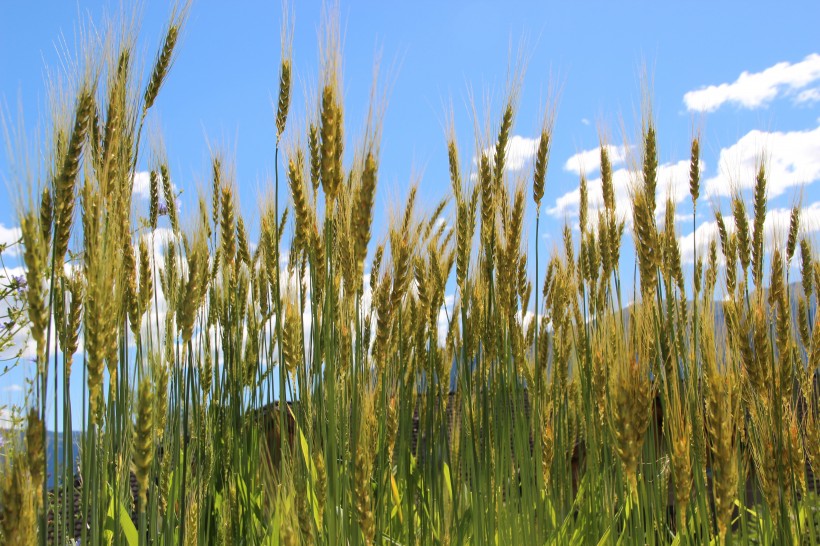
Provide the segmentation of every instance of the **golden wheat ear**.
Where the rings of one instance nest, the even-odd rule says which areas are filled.
[[[281,49],[281,56],[279,76],[279,91],[277,101],[277,105],[275,122],[276,126],[276,141],[278,145],[286,125],[291,98],[292,64],[292,56],[293,26],[290,13],[286,4],[283,4],[282,16]]]
[[[377,180],[377,162],[372,152],[368,152],[365,158],[361,178],[361,185],[357,194],[353,212],[353,228],[355,240],[355,257],[358,264],[358,269],[361,270],[363,262],[366,256],[371,234],[372,212],[374,203]]]
[[[321,183],[327,199],[331,202],[335,199],[339,183],[344,173],[338,171],[340,167],[339,160],[341,156],[341,142],[339,138],[341,134],[341,107],[337,104],[336,89],[333,85],[328,85],[323,88],[321,103],[321,126],[320,131]]]
[[[3,463],[3,471],[0,477],[0,490],[4,504],[4,516],[0,523],[0,530],[7,544],[30,544],[38,535],[37,514],[42,492],[35,488],[28,466],[27,454],[15,451],[10,458]]]
[[[153,105],[172,65],[176,46],[188,12],[188,5],[187,5],[173,13],[167,27],[162,44],[158,51],[151,75],[146,87],[143,97],[142,115],[144,115]]]
[[[49,315],[45,282],[49,268],[46,255],[46,246],[43,240],[39,220],[33,212],[28,212],[21,218],[21,225],[23,248],[23,259],[26,269],[25,275],[26,283],[25,300],[31,335],[36,345],[36,349],[38,372],[42,374],[47,363],[44,361],[46,353],[46,339]]]
[[[286,175],[291,194],[293,204],[295,221],[295,229],[294,246],[301,248],[306,248],[309,240],[310,232],[311,212],[309,206],[307,190],[304,175],[305,170],[304,159],[304,151],[298,146],[290,155],[288,159],[288,166]]]
[[[277,101],[276,124],[276,132],[277,143],[280,139],[285,129],[288,113],[290,101],[291,75],[291,59],[283,57],[280,67],[279,86],[279,92]]]
[[[657,137],[654,122],[650,119],[644,132],[643,139],[643,190],[647,199],[649,209],[654,215],[657,184],[658,154],[657,147]]]
[[[515,106],[512,97],[506,103],[501,119],[497,141],[494,154],[493,167],[494,167],[493,176],[494,181],[497,187],[502,184],[508,144],[514,118]]]
[[[555,116],[555,110],[554,106],[548,106],[544,113],[533,169],[533,199],[536,206],[536,215],[540,217],[540,212],[541,202],[544,195],[549,159]]]
[[[690,196],[695,207],[699,196],[700,180],[700,144],[698,136],[692,139],[690,159],[690,176],[689,184]]]
[[[54,232],[55,242],[55,263],[62,263],[68,248],[76,198],[76,180],[79,170],[83,146],[87,134],[90,116],[93,106],[93,96],[89,90],[83,90],[78,97],[73,128],[68,143],[56,180],[55,197],[55,228]]]

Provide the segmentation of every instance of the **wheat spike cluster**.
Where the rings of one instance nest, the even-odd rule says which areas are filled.
[[[820,424],[818,404],[820,262],[795,204],[781,241],[764,237],[770,171],[764,159],[757,163],[749,201],[736,190],[727,211],[713,210],[718,236],[696,248],[692,266],[683,262],[674,201],[659,178],[659,131],[650,108],[643,109],[626,214],[618,207],[608,133],[600,131],[601,203],[594,201],[590,181],[580,173],[578,226],[567,224],[551,252],[540,243],[541,208],[550,188],[550,150],[558,138],[555,96],[547,100],[530,128],[538,137],[525,176],[512,176],[509,153],[520,104],[524,70],[515,67],[498,110],[476,113],[473,163],[450,115],[441,141],[451,188],[445,200],[425,211],[422,184],[409,184],[385,227],[373,225],[380,202],[381,133],[386,103],[377,78],[364,121],[346,116],[338,14],[331,10],[319,33],[320,63],[316,89],[305,91],[306,119],[293,119],[303,75],[293,60],[292,27],[286,19],[272,109],[274,175],[266,198],[256,211],[242,211],[232,157],[213,149],[199,196],[181,195],[172,160],[178,143],[164,140],[152,118],[163,105],[163,85],[172,77],[190,7],[174,9],[143,78],[135,36],[114,25],[90,41],[49,126],[37,176],[14,180],[23,196],[19,208],[26,290],[19,293],[36,357],[20,431],[5,433],[0,448],[0,543],[14,545],[77,544],[441,545],[548,544],[820,544]],[[687,184],[694,214],[701,211],[702,134],[692,133]],[[148,199],[134,195],[134,179],[140,166],[148,165]],[[79,414],[83,425],[76,442],[59,440]],[[70,395],[81,377],[82,400]],[[635,270],[621,258],[635,251]]]

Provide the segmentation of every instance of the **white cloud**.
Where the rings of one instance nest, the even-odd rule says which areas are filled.
[[[145,199],[150,199],[150,171],[139,171],[134,174],[132,192],[133,196]],[[172,182],[172,190],[176,196],[179,192],[177,185]],[[161,174],[158,178],[160,185],[162,180]],[[160,194],[162,197],[162,188],[160,188]],[[165,199],[161,197],[161,201]]]
[[[589,119],[585,118],[582,118],[581,121],[582,124],[589,127],[590,123]]]
[[[796,103],[801,104],[809,103],[820,102],[820,88],[810,88],[812,89],[807,89],[801,92],[796,96],[795,101]]]
[[[580,152],[570,157],[564,164],[564,170],[580,175],[581,172],[589,173],[600,170],[600,158],[601,148],[597,147],[593,149]],[[607,145],[607,149],[611,165],[615,166],[625,163],[627,148],[623,146]]]
[[[22,347],[22,351],[19,358],[24,361],[36,362],[37,354],[37,346],[35,340],[31,337],[29,328],[23,327],[14,337],[11,349],[14,353]],[[51,355],[54,355],[58,348],[56,330],[52,327],[49,332],[47,352]],[[77,354],[82,354],[84,351],[84,339],[81,335],[78,344]],[[51,320],[51,324],[54,325],[54,318],[52,314]]]
[[[446,340],[451,320],[458,320],[453,315],[455,300],[455,295],[451,294],[452,295],[445,295],[444,304],[439,311],[437,319],[437,336],[438,344],[441,348],[446,344]]]
[[[658,181],[656,199],[657,205],[656,214],[663,211],[665,203],[667,197],[671,197],[675,203],[679,203],[689,196],[688,184],[689,170],[689,160],[682,160],[677,162],[660,165],[658,169]],[[632,206],[630,191],[633,185],[640,181],[641,174],[623,167],[614,171],[612,175],[616,209],[616,215],[630,225],[632,221]],[[547,213],[557,218],[577,217],[579,213],[580,199],[580,189],[577,187],[557,198],[554,207],[547,209]],[[587,182],[589,219],[595,222],[597,211],[603,208],[602,179],[598,177]],[[701,160],[700,164],[702,171],[705,167],[705,162]]]
[[[676,213],[674,216],[675,224],[691,225],[692,221],[692,215],[690,214]]]
[[[12,279],[13,277],[17,277],[25,274],[26,270],[20,266],[15,267],[7,267],[3,269],[0,269],[0,280],[4,281],[8,279]]]
[[[14,426],[22,430],[22,422],[20,414],[16,414],[9,408],[4,406],[0,408],[0,430],[7,430]],[[3,448],[5,439],[0,434],[0,450]]]
[[[742,72],[735,82],[709,86],[685,93],[683,99],[687,109],[691,111],[712,112],[727,103],[732,103],[748,109],[752,109],[765,106],[779,96],[792,95],[816,81],[820,80],[820,54],[809,54],[803,61],[795,63],[782,62],[756,73]]]
[[[4,254],[12,256],[20,255],[20,245],[13,245],[20,240],[22,233],[20,227],[6,227],[0,222],[0,245],[10,246],[4,252]]]
[[[14,358],[18,353],[22,361],[31,360],[36,357],[36,342],[31,338],[28,326],[24,325],[16,331],[9,344],[0,354],[0,359],[7,359]],[[156,266],[157,273],[161,274],[165,264],[165,251],[169,242],[178,240],[170,228],[159,228],[151,234],[145,234],[141,237],[147,242],[149,249],[153,249],[151,256]],[[164,332],[164,318],[168,310],[168,303],[164,296],[159,279],[155,278],[153,284],[157,299],[156,308],[152,299],[151,311],[143,316],[142,329],[146,333],[149,326],[156,328],[156,312],[159,316],[160,334]],[[0,281],[24,275],[26,270],[22,267],[12,267],[0,272]],[[52,328],[49,340],[49,353],[53,355],[57,348],[55,332]],[[2,301],[0,305],[0,316],[4,316],[7,312],[8,302]],[[77,355],[84,353],[84,338],[80,335]],[[71,265],[66,264],[65,270],[67,275],[72,275]],[[185,266],[184,261],[177,266],[184,270]],[[129,335],[129,342],[133,347],[134,339]]]
[[[16,300],[16,293],[11,293],[7,297],[0,300],[0,328],[10,328],[15,332],[8,343],[0,352],[0,359],[7,360],[12,360],[19,350],[25,346],[28,336],[28,328],[24,326],[19,328],[17,324],[12,324],[9,315],[9,308],[11,304],[20,305]],[[4,285],[9,284],[12,279],[26,275],[24,267],[8,267],[0,270],[0,282]],[[7,337],[8,333],[4,331],[2,335]],[[26,321],[25,316],[21,320]]]
[[[532,138],[515,135],[510,138],[506,147],[505,162],[505,170],[512,172],[519,171],[530,163],[536,154],[540,138]],[[490,165],[494,164],[495,147],[484,149],[483,153],[488,154],[490,161]],[[473,157],[473,163],[477,165],[477,157]]]
[[[695,250],[694,245],[697,239],[697,250],[698,256],[706,257],[711,240],[718,240],[718,234],[717,221],[711,220],[700,224],[695,231],[679,238],[679,246],[681,250],[681,255],[683,263],[693,263]],[[731,217],[724,217],[724,222],[727,227],[727,231],[734,232],[734,224]]]
[[[20,393],[24,391],[23,387],[17,384],[13,384],[2,388],[3,393],[4,392],[15,393]]]
[[[695,231],[679,238],[679,245],[681,249],[683,263],[694,263],[694,244],[697,239],[697,251],[699,256],[706,257],[711,240],[719,241],[717,223],[714,219],[700,224]],[[791,208],[778,208],[767,211],[764,227],[764,247],[767,252],[776,247],[785,248],[790,221]],[[820,231],[820,202],[815,202],[810,205],[801,209],[800,215],[799,234],[803,236]],[[736,230],[733,216],[724,216],[724,223],[728,233],[732,233]],[[749,221],[750,231],[753,223]]]
[[[511,171],[517,171],[521,169],[534,158],[539,144],[540,138],[529,138],[516,135],[511,138],[506,150],[506,168]]]
[[[150,173],[146,171],[135,172],[132,192],[134,196],[137,196],[146,199],[150,198]]]
[[[745,189],[754,187],[758,163],[762,153],[766,161],[768,196],[775,197],[782,194],[789,188],[813,182],[820,179],[820,127],[813,130],[785,132],[767,132],[753,130],[746,134],[736,144],[721,150],[718,163],[718,174],[704,182],[706,196],[730,195],[733,189]]]

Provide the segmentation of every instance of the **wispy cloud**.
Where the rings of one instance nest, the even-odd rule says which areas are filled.
[[[795,102],[799,104],[807,104],[816,102],[820,102],[820,87],[816,88],[811,88],[800,92],[795,98]]]
[[[820,127],[812,130],[785,132],[767,132],[752,130],[731,146],[720,151],[717,174],[704,182],[706,196],[728,195],[735,189],[747,189],[754,187],[757,168],[762,155],[766,162],[767,176],[767,188],[769,197],[775,197],[784,193],[787,189],[820,180]]]
[[[685,93],[683,99],[688,111],[712,112],[728,103],[749,109],[764,107],[779,96],[794,95],[820,79],[820,54],[812,53],[803,60],[795,63],[782,62],[756,73],[742,72],[735,82],[709,86]],[[801,93],[794,98],[797,103],[812,99],[814,93],[805,94]]]

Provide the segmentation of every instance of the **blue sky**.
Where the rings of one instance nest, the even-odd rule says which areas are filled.
[[[354,138],[362,126],[376,57],[391,85],[384,123],[373,238],[383,235],[391,207],[401,202],[411,181],[419,179],[421,203],[429,210],[449,189],[445,137],[448,110],[452,103],[464,170],[471,168],[475,144],[470,96],[478,97],[478,111],[496,127],[502,105],[508,68],[521,44],[528,60],[514,129],[525,172],[529,172],[528,157],[551,86],[560,88],[550,165],[542,211],[541,233],[535,237],[532,205],[527,245],[541,244],[542,257],[560,243],[560,226],[577,221],[577,191],[580,166],[591,181],[591,203],[595,205],[596,151],[601,127],[609,134],[614,156],[627,155],[638,133],[644,65],[649,71],[662,168],[659,189],[673,188],[682,222],[678,226],[687,258],[693,239],[687,181],[689,146],[694,126],[702,133],[703,184],[698,215],[698,243],[704,243],[714,232],[711,211],[734,185],[747,189],[756,159],[764,152],[771,163],[769,232],[773,243],[785,229],[782,213],[802,196],[806,236],[820,229],[820,42],[817,37],[820,3],[793,3],[789,9],[748,2],[630,3],[460,2],[421,1],[405,2],[342,2],[343,80],[348,135]],[[274,109],[280,54],[281,5],[277,2],[200,0],[193,3],[175,63],[150,119],[162,129],[174,181],[183,191],[182,204],[193,214],[196,190],[208,184],[210,148],[221,149],[233,156],[243,210],[251,226],[274,168]],[[33,130],[47,105],[45,72],[59,67],[61,40],[73,51],[80,23],[91,17],[98,24],[121,6],[119,1],[2,2],[0,10],[0,101],[10,123]],[[296,76],[290,130],[303,127],[304,89],[314,86],[318,76],[318,42],[321,2],[301,1],[295,7],[294,63]],[[4,143],[0,159],[0,238],[13,239],[19,222],[13,203],[20,190]],[[171,5],[148,1],[139,9],[141,29],[138,51],[144,66],[152,62]],[[29,368],[25,365],[0,378],[0,404],[16,400]],[[615,167],[622,213],[628,218],[627,189],[630,178],[626,160]],[[632,270],[631,234],[627,231],[621,268]],[[17,257],[4,256],[7,268],[20,266]]]

